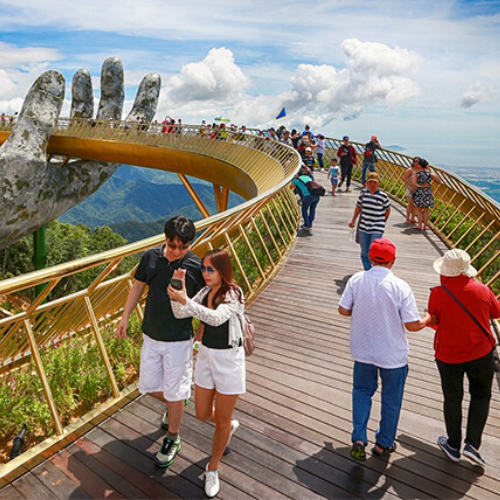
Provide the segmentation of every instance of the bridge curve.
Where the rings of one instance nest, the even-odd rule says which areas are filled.
[[[256,300],[275,278],[296,243],[299,209],[288,184],[299,166],[298,154],[286,146],[249,135],[223,142],[201,137],[199,127],[183,127],[183,134],[163,134],[151,127],[148,131],[131,130],[117,124],[102,123],[90,128],[88,123],[61,120],[49,145],[49,153],[62,157],[61,165],[75,157],[121,161],[123,149],[128,160],[145,156],[139,164],[175,170],[180,176],[190,175],[212,181],[220,213],[207,217],[197,223],[198,235],[193,249],[201,255],[211,248],[225,246],[234,257],[239,281],[247,294],[249,304]],[[162,242],[164,236],[158,236],[101,254],[1,282],[0,293],[17,292],[45,283],[45,290],[34,298],[28,310],[0,318],[0,375],[31,363],[41,381],[54,423],[55,435],[32,452],[0,468],[0,482],[11,480],[24,467],[36,460],[40,453],[48,453],[59,448],[69,439],[73,439],[112,410],[120,407],[136,394],[135,384],[125,387],[118,384],[113,371],[113,362],[105,348],[102,332],[120,316],[131,281],[131,269],[120,269],[126,259]],[[436,206],[432,218],[432,227],[447,246],[458,246],[470,252],[483,280],[500,296],[500,262],[499,258],[500,206],[451,173],[436,169],[444,182],[436,191]],[[57,342],[75,336],[91,336],[99,346],[106,375],[110,382],[110,399],[69,426],[60,416],[40,354]],[[403,173],[411,161],[407,156],[382,149],[377,167],[383,177],[382,188],[400,203],[404,200]],[[61,283],[73,276],[91,271],[95,274],[86,288],[64,296],[57,295]],[[227,211],[227,190],[241,194],[247,201]],[[327,139],[327,160],[340,144],[336,139]],[[321,243],[315,251],[336,245],[334,240]],[[0,131],[0,141],[9,133]],[[189,166],[182,170],[184,158]],[[363,145],[354,143],[359,152]],[[143,311],[138,307],[139,319]]]
[[[350,411],[352,364],[349,353],[349,320],[337,314],[337,301],[349,276],[360,269],[359,246],[350,240],[348,225],[359,188],[351,192],[321,199],[312,235],[300,232],[283,268],[273,281],[255,300],[248,310],[258,330],[258,348],[247,362],[248,391],[239,400],[235,413],[242,426],[231,442],[231,452],[222,461],[220,470],[222,483],[220,498],[273,499],[373,498],[382,499],[415,498],[496,499],[500,490],[500,460],[496,451],[499,445],[500,413],[499,377],[496,382],[482,451],[490,463],[484,474],[463,460],[458,464],[450,463],[435,444],[435,437],[443,432],[441,392],[437,370],[433,358],[433,332],[429,329],[410,335],[410,369],[398,433],[398,450],[386,461],[372,457],[361,465],[350,458],[351,415]],[[38,487],[38,496],[68,498],[77,493],[100,499],[106,495],[195,498],[202,495],[202,474],[210,453],[212,425],[195,420],[193,404],[188,405],[182,427],[182,449],[168,473],[159,474],[151,461],[163,437],[159,425],[164,407],[152,397],[146,396],[134,400],[63,450],[4,488],[0,494],[26,497]],[[412,285],[421,314],[426,305],[429,287],[438,284],[438,277],[432,269],[432,262],[448,248],[434,233],[424,234],[407,228],[403,208],[395,205],[385,234],[397,244],[397,261],[394,272]],[[380,398],[376,395],[369,429],[371,442],[380,408]],[[318,174],[320,182],[326,182],[325,174]]]

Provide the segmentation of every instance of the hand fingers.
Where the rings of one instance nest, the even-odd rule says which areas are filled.
[[[86,69],[80,69],[74,75],[72,83],[72,101],[70,113],[70,118],[92,118],[94,113],[94,100],[92,82],[90,74]]]
[[[173,274],[173,278],[177,278],[183,280],[185,279],[186,271],[185,269],[176,269]]]
[[[161,77],[157,74],[151,73],[144,77],[139,87],[132,109],[125,120],[134,120],[139,116],[145,118],[147,122],[151,122],[156,113],[159,95],[161,87]]]
[[[47,144],[60,113],[64,99],[65,87],[65,80],[61,73],[54,71],[47,71],[37,78],[28,92],[18,119],[9,138],[3,148],[4,151],[10,149],[24,162],[34,159],[39,160],[45,160]]]
[[[121,120],[124,98],[124,82],[123,67],[121,61],[117,58],[107,58],[103,64],[101,74],[101,97],[97,114],[97,119],[108,119]]]

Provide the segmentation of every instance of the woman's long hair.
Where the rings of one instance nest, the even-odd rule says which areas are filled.
[[[242,302],[243,300],[242,292],[235,280],[233,267],[230,255],[225,249],[216,249],[207,252],[203,258],[203,262],[208,259],[220,275],[222,281],[220,289],[218,290],[213,299],[213,304],[215,308],[222,303],[225,302],[228,292],[232,291],[236,294],[239,301]]]

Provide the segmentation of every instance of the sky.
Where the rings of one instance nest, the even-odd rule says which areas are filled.
[[[232,2],[214,0],[175,2],[168,0],[82,0],[78,2],[57,0],[0,0],[0,112],[11,113],[19,111],[31,83],[45,70],[58,70],[65,76],[67,87],[62,116],[69,116],[72,74],[83,67],[92,74],[95,96],[98,103],[101,65],[107,57],[120,57],[125,71],[126,99],[123,116],[130,109],[140,80],[148,73],[158,73],[163,80],[156,120],[168,115],[193,125],[222,115],[238,125],[261,128],[281,125],[302,130],[305,124],[328,137],[350,136],[353,141],[366,142],[375,134],[383,146],[403,146],[405,154],[425,156],[433,165],[484,167],[500,167],[498,148],[500,129],[500,0],[323,0],[319,2],[240,0]],[[287,117],[275,120],[284,105]]]

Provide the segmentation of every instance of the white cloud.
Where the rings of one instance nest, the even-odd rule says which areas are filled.
[[[232,51],[225,48],[213,48],[207,55],[203,61],[185,65],[178,76],[173,76],[167,84],[166,89],[168,98],[179,104],[183,104],[187,102],[209,100],[231,102],[241,94],[249,84],[249,80],[235,63]]]
[[[283,105],[290,116],[299,114],[316,126],[321,126],[335,119],[351,119],[358,116],[370,105],[377,104],[395,107],[421,94],[419,87],[409,76],[416,71],[420,62],[420,57],[411,51],[378,43],[361,42],[355,39],[343,41],[342,46],[347,60],[345,68],[338,70],[332,65],[300,64],[290,79],[290,88],[277,95],[265,95],[253,96],[244,92],[250,81],[235,62],[233,52],[224,48],[212,49],[201,62],[187,64],[181,70],[180,74],[170,77],[163,91],[157,116],[169,115],[210,119],[210,115],[230,114],[236,117],[240,123],[245,123],[250,126],[265,126],[271,122]]]
[[[62,57],[58,51],[50,49],[35,47],[20,48],[14,45],[0,42],[0,101],[1,111],[9,114],[20,110],[24,97],[27,91],[36,78],[47,69],[49,62],[58,60]]]
[[[462,99],[460,106],[464,108],[469,108],[474,105],[482,101],[490,101],[496,96],[496,92],[492,87],[481,82],[475,82],[467,88],[463,94]]]

